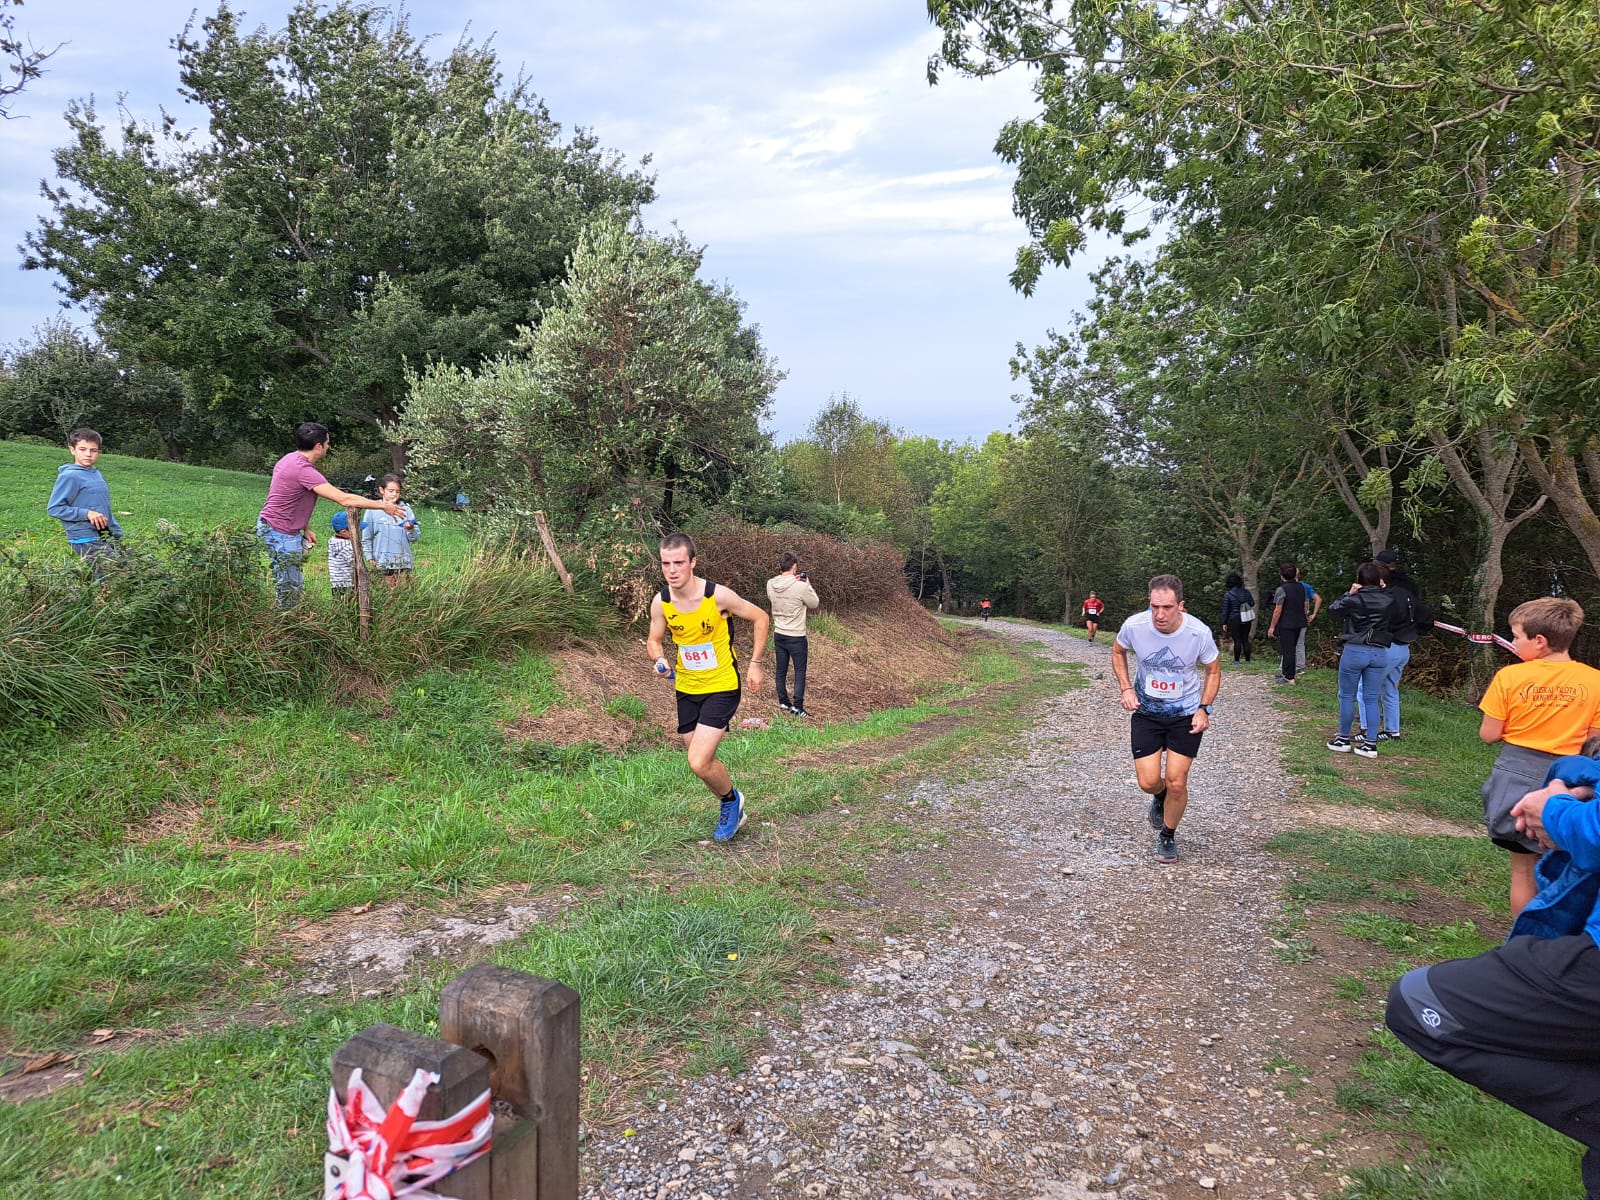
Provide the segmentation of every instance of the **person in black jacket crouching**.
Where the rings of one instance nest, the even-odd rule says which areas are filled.
[[[1340,733],[1326,743],[1329,751],[1354,752],[1363,757],[1376,758],[1379,727],[1378,699],[1389,664],[1389,649],[1407,612],[1385,585],[1385,569],[1376,562],[1361,563],[1350,591],[1329,605],[1329,612],[1343,621],[1343,643],[1338,674]],[[1363,735],[1352,739],[1352,728],[1356,714],[1358,686]]]

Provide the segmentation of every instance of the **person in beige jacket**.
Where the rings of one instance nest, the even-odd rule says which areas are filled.
[[[818,608],[820,601],[806,574],[801,572],[798,557],[786,550],[780,557],[780,573],[767,581],[767,590],[775,627],[774,639],[779,710],[798,717],[809,718],[804,706],[808,652],[807,619],[808,611]],[[791,659],[794,667],[793,704],[788,689],[788,670]]]

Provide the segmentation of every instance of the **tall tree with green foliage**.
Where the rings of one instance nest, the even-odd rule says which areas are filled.
[[[742,321],[742,305],[730,291],[698,279],[700,256],[680,238],[662,239],[619,221],[605,221],[581,235],[564,282],[558,285],[536,328],[525,330],[515,350],[476,370],[440,363],[417,374],[401,426],[423,478],[449,490],[465,489],[476,506],[515,521],[542,508],[563,535],[596,540],[631,538],[679,523],[685,512],[721,497],[766,444],[759,426],[781,375],[762,349],[757,330]]]
[[[857,400],[847,392],[832,397],[808,425],[806,436],[783,447],[783,457],[789,484],[805,498],[816,502],[848,506],[861,512],[882,512],[899,531],[909,516],[909,497],[894,464],[895,433],[887,423],[866,416]]]
[[[125,119],[117,147],[89,103],[74,103],[67,116],[75,141],[55,154],[60,182],[45,189],[53,211],[27,239],[25,266],[59,272],[66,298],[94,312],[113,347],[182,371],[203,403],[286,421],[325,416],[375,437],[394,426],[404,405],[407,371],[436,361],[466,367],[505,350],[551,295],[582,228],[600,213],[633,213],[652,196],[652,181],[625,168],[583,132],[568,141],[523,80],[504,88],[494,52],[465,42],[435,62],[398,16],[365,4],[301,1],[280,32],[246,32],[228,4],[177,38],[181,95],[208,113],[204,134],[182,128],[170,115],[156,128]]]
[[[916,595],[919,602],[924,596],[931,562],[938,575],[941,601],[948,603],[951,598],[951,579],[948,559],[935,533],[932,509],[941,489],[947,486],[954,471],[956,456],[951,444],[928,437],[905,437],[895,440],[892,453],[893,465],[906,487],[910,502],[907,555],[916,560],[917,582]]]
[[[1015,199],[1033,237],[1019,253],[1014,280],[1029,289],[1047,263],[1069,261],[1097,228],[1135,240],[1160,222],[1245,262],[1244,295],[1272,294],[1312,394],[1362,410],[1352,427],[1330,430],[1348,464],[1352,428],[1372,446],[1398,450],[1417,432],[1369,419],[1364,396],[1448,410],[1433,425],[1451,446],[1469,446],[1486,431],[1500,456],[1512,444],[1538,490],[1547,494],[1600,573],[1600,409],[1593,402],[1600,363],[1600,203],[1599,74],[1591,48],[1600,40],[1600,9],[1579,0],[1532,4],[1373,0],[1335,6],[1301,0],[1275,4],[1117,1],[1067,7],[1044,0],[934,0],[929,11],[945,35],[940,66],[981,74],[1025,62],[1038,68],[1039,115],[1006,126],[999,151],[1019,168]],[[1395,466],[1364,456],[1358,488],[1369,502],[1388,485]],[[1480,461],[1475,487],[1500,468]]]
[[[933,534],[957,573],[959,584],[972,593],[990,594],[1012,587],[1017,582],[1021,546],[1007,522],[1003,500],[1007,489],[1006,464],[1015,440],[1011,434],[995,432],[980,445],[965,444],[955,448],[955,459],[949,480],[937,491],[932,510]]]

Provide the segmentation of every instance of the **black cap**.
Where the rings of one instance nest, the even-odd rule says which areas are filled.
[[[1374,557],[1376,561],[1383,564],[1392,565],[1397,564],[1399,560],[1399,556],[1398,551],[1391,549],[1385,549],[1378,552]]]

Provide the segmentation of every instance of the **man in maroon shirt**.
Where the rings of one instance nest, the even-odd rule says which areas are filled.
[[[267,499],[259,518],[256,531],[266,545],[272,569],[279,609],[297,605],[303,591],[302,559],[305,550],[315,546],[316,538],[309,526],[318,495],[344,507],[379,509],[398,519],[403,515],[398,504],[359,496],[344,491],[329,483],[316,467],[329,450],[329,431],[320,423],[308,422],[298,425],[294,432],[296,449],[282,457],[273,468]]]

